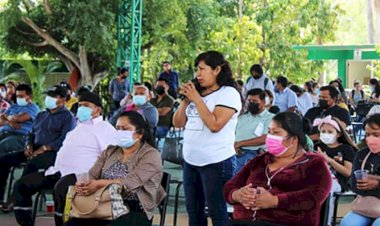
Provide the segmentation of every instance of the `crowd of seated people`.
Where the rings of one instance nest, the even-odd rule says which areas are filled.
[[[153,212],[166,194],[160,184],[163,173],[162,161],[159,152],[155,149],[156,139],[164,139],[173,125],[172,120],[176,101],[172,96],[172,81],[160,76],[152,85],[135,83],[131,92],[112,90],[119,93],[113,114],[104,117],[102,99],[88,87],[81,87],[75,92],[66,81],[47,89],[43,111],[33,101],[33,91],[29,85],[10,82],[0,85],[0,210],[7,212],[14,210],[15,218],[20,225],[33,225],[32,196],[42,189],[51,189],[53,193],[56,225],[152,225]],[[361,106],[360,102],[377,103],[380,84],[375,78],[370,80],[371,94],[366,95],[359,80],[354,82],[352,92],[346,92],[340,80],[336,79],[323,86],[312,80],[304,83],[302,87],[292,83],[284,76],[279,76],[272,80],[264,73],[261,65],[252,65],[251,70],[252,78],[236,84],[244,102],[237,118],[233,147],[237,155],[228,159],[233,161],[233,177],[224,184],[224,200],[235,207],[229,225],[319,225],[323,203],[330,197],[327,225],[331,225],[334,192],[351,191],[363,197],[369,196],[378,197],[380,160],[378,156],[380,118],[375,105],[371,114],[364,118],[366,137],[360,149],[353,139],[357,135],[348,129],[354,119],[352,115]],[[68,188],[74,185],[79,195],[87,196],[112,183],[120,184],[124,189],[124,202],[131,211],[114,220],[70,218],[65,224],[63,220]],[[342,225],[380,225],[379,217],[367,216],[352,210],[342,219]],[[25,163],[21,178],[14,184],[10,197],[4,197],[10,168]],[[364,158],[368,162],[363,166],[368,172],[368,178],[356,178],[354,172],[361,169]],[[89,177],[86,182],[77,181],[79,174],[87,173]],[[117,82],[125,81],[126,76],[122,75]]]

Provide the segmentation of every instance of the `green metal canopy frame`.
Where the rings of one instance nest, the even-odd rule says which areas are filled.
[[[140,67],[141,45],[142,19],[142,6],[143,0],[119,0],[118,10],[117,25],[117,67],[121,67],[125,66],[129,67],[130,91],[132,88],[134,81],[140,82]]]
[[[342,79],[345,88],[347,84],[347,60],[379,60],[380,56],[378,52],[376,52],[376,45],[325,45],[327,46],[319,45],[305,45],[303,46],[293,46],[293,49],[298,50],[308,50],[308,60],[338,60],[338,77]]]

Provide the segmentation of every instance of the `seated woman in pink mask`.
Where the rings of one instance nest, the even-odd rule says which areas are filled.
[[[291,226],[304,225],[315,226],[319,223],[321,206],[328,196],[331,188],[331,176],[325,160],[320,155],[313,153],[309,153],[304,150],[306,143],[302,118],[296,114],[291,112],[285,112],[275,115],[269,127],[269,133],[266,139],[267,153],[260,155],[248,162],[242,170],[233,178],[227,182],[224,188],[224,194],[228,202],[234,206],[233,221],[230,225],[293,225]]]

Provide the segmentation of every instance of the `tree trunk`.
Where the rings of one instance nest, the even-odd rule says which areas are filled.
[[[370,44],[374,43],[374,32],[373,19],[373,15],[372,0],[367,0],[367,17],[368,35],[368,41]]]
[[[380,0],[375,0],[374,5],[375,13],[376,17],[375,24],[376,31],[375,38],[376,44],[379,44],[380,42]]]
[[[95,85],[93,79],[88,61],[87,55],[87,51],[85,49],[83,45],[79,45],[79,60],[80,64],[79,68],[81,76],[80,83],[81,86],[86,85],[91,85],[93,88]]]
[[[260,61],[259,59],[261,65],[265,67],[267,71],[269,68],[267,64],[266,66],[266,61],[265,57],[266,53],[266,35],[265,30],[263,25],[262,27],[262,40],[263,40],[262,44],[260,48],[262,52],[262,57],[260,57]],[[266,9],[267,7],[267,0],[263,0],[263,5],[264,7],[262,8]]]

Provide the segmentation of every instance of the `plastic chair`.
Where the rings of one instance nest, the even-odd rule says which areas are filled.
[[[182,151],[182,144],[181,142],[183,138],[181,136],[182,130],[177,131],[173,127],[169,132],[168,137],[165,138],[165,141],[164,146],[161,153],[162,160],[165,161],[178,165],[182,166],[184,162]],[[179,196],[180,188],[183,184],[183,180],[178,178],[176,179],[171,179],[170,182],[172,184],[176,184],[175,203],[174,203],[173,226],[177,226],[177,220],[178,208]]]
[[[339,199],[342,197],[351,197],[355,198],[357,195],[357,194],[351,191],[346,191],[348,192],[335,192],[333,195],[334,199],[335,197],[334,204],[334,209],[333,213],[332,226],[338,225],[337,224],[337,214],[339,202]]]
[[[10,197],[13,189],[13,185],[15,178],[15,173],[17,169],[24,169],[24,168],[26,164],[27,163],[22,163],[17,166],[15,166],[11,167],[9,178],[8,184],[7,199],[8,201]]]
[[[164,172],[161,182],[161,184],[167,194],[166,196],[158,206],[160,214],[160,222],[159,226],[164,226],[165,224],[166,215],[167,207],[169,199],[170,185],[170,181],[171,175],[168,173]]]
[[[37,194],[35,200],[33,204],[33,210],[32,215],[33,225],[34,225],[37,213],[37,209],[39,205],[41,211],[42,208],[43,200],[47,201],[46,200],[46,195],[48,194],[52,194],[54,190],[55,189],[41,189]]]

